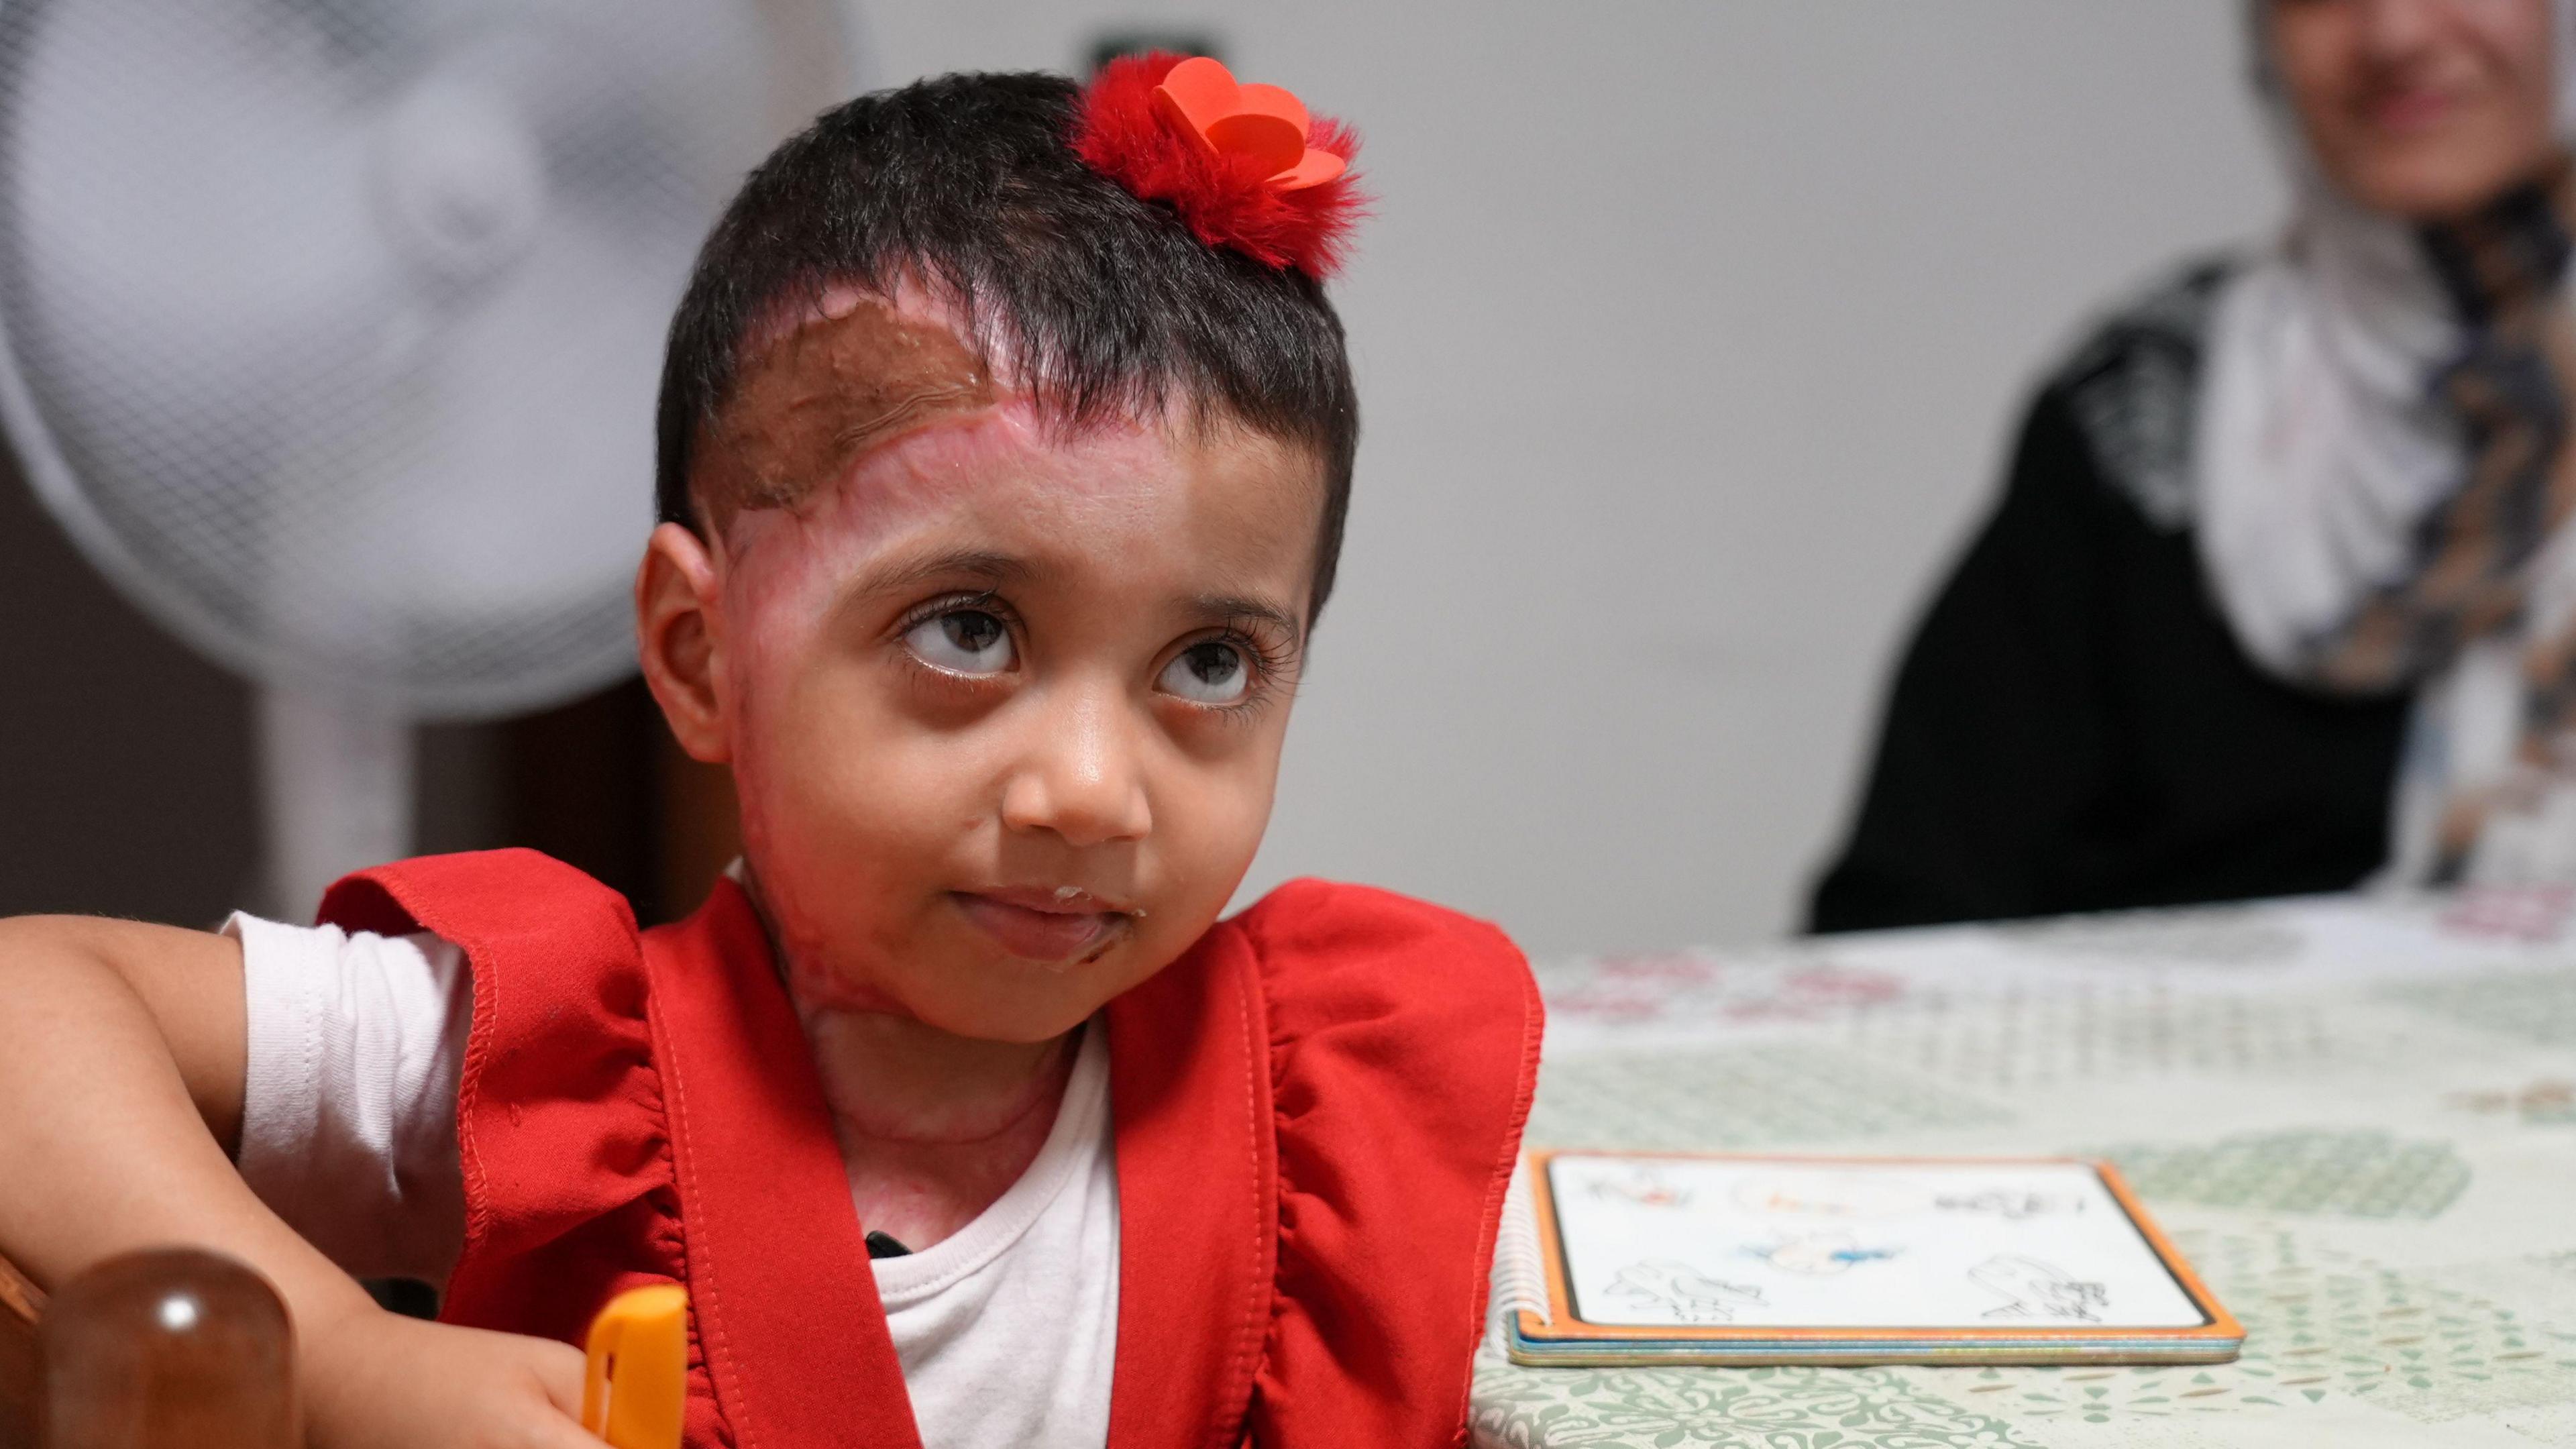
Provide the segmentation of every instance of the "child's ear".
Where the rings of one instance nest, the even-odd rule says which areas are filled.
[[[720,577],[705,542],[682,525],[665,522],[655,528],[638,571],[634,591],[641,670],[679,744],[693,760],[722,764],[730,759],[730,734],[722,685],[724,662]]]

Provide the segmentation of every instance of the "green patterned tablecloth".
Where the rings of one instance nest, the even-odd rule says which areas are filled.
[[[1758,1446],[1762,1449],[1907,1449],[1983,1445],[2046,1449],[2576,1445],[2576,891],[2336,899],[1845,938],[1765,950],[1583,960],[1540,970],[1552,1017],[1531,1146],[2090,1154],[2114,1159],[2249,1334],[2241,1360],[2222,1366],[2124,1369],[1828,1368],[1569,1370],[1511,1366],[1488,1340],[1471,1405],[1475,1443],[1487,1446]]]

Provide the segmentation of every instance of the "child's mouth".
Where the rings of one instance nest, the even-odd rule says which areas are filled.
[[[1099,903],[1084,894],[1068,899],[1049,892],[1016,889],[993,892],[951,892],[951,897],[968,920],[1008,953],[1060,972],[1102,953],[1128,930],[1135,913],[1098,909]]]

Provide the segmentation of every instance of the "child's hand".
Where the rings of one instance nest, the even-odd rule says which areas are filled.
[[[601,1449],[600,1441],[583,1432],[578,1422],[584,1359],[574,1348],[548,1340],[419,1321],[372,1309],[318,1327],[303,1344],[308,1443],[319,1449]]]

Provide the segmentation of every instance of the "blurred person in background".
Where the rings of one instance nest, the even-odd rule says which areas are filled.
[[[2576,329],[2561,288],[2576,211],[2567,140],[2576,134],[2576,83],[2566,78],[2576,0],[2254,0],[2249,14],[2258,85],[2294,179],[2295,213],[2277,242],[2256,254],[2194,264],[2104,324],[2038,392],[2020,436],[2002,501],[1922,621],[1896,677],[1874,765],[1847,849],[1818,884],[1809,922],[1824,931],[2280,895],[2357,886],[2576,881],[2576,529],[2565,526],[2576,485],[2567,439]]]

